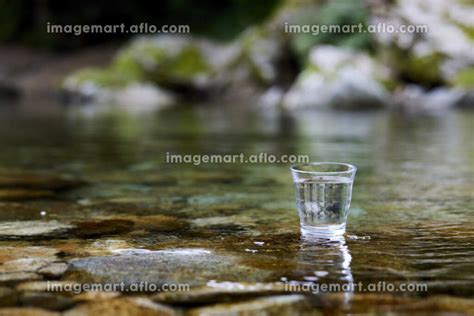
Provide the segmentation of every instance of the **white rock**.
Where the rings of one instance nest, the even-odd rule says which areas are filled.
[[[380,81],[384,79],[388,79],[390,74],[388,69],[377,63],[366,54],[353,52],[348,50],[331,46],[319,46],[312,49],[309,58],[309,67],[299,75],[295,83],[283,98],[283,105],[288,108],[321,107],[331,106],[337,108],[353,109],[368,108],[382,107],[388,98],[388,94]]]

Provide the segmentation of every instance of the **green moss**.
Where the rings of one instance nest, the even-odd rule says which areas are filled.
[[[67,78],[66,80],[74,82],[77,85],[81,85],[87,83],[92,83],[98,86],[103,87],[112,87],[116,88],[123,87],[132,82],[136,80],[135,79],[119,71],[115,70],[111,68],[107,69],[87,68],[82,70],[78,71]]]
[[[163,63],[159,68],[166,69],[166,71],[170,76],[174,76],[180,78],[186,78],[191,77],[197,74],[210,72],[211,68],[207,63],[201,51],[196,47],[190,45],[184,48],[178,55],[168,58],[164,58]]]
[[[302,33],[292,34],[291,44],[297,55],[303,60],[311,48],[316,45],[327,44],[349,48],[355,50],[371,50],[373,45],[373,36],[368,33],[361,33],[357,32],[349,33],[331,33],[318,31],[317,26],[340,25],[338,26],[351,25],[357,25],[361,24],[364,26],[368,25],[369,13],[361,1],[332,1],[322,6],[318,13],[314,15],[314,10],[309,10],[301,15],[299,22],[300,25],[310,25],[314,28],[311,33]]]
[[[270,32],[266,27],[262,26],[257,26],[251,28],[242,34],[238,40],[242,48],[241,55],[232,62],[231,67],[237,68],[242,66],[243,64],[248,65],[248,68],[251,73],[251,77],[256,79],[258,83],[262,84],[266,84],[267,80],[265,75],[259,64],[255,62],[253,56],[252,58],[253,52],[252,51],[259,41],[265,40],[270,37]]]
[[[379,81],[382,85],[387,91],[393,91],[399,86],[399,82],[396,80],[392,78],[380,78]]]
[[[141,42],[133,44],[128,48],[118,55],[113,64],[113,68],[118,71],[125,73],[134,78],[143,79],[162,84],[192,81],[197,75],[206,74],[212,71],[212,67],[207,62],[199,47],[192,43],[186,44],[176,55],[166,51],[166,48],[157,47],[151,44]]]
[[[136,80],[144,79],[145,73],[143,68],[137,61],[129,51],[125,51],[118,54],[114,60],[112,66],[111,66],[114,72],[119,73],[125,76],[125,75]]]
[[[434,86],[443,84],[444,82],[441,75],[440,68],[440,64],[443,59],[443,55],[436,53],[434,53],[426,56],[420,57],[409,56],[407,59],[405,56],[399,56],[399,64],[402,76],[405,80],[426,86]]]
[[[465,88],[474,88],[474,67],[470,67],[462,70],[456,75],[453,81],[453,85]]]

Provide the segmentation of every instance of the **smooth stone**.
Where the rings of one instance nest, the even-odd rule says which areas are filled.
[[[121,292],[95,291],[87,291],[74,296],[73,299],[76,301],[82,302],[91,301],[98,301],[112,299],[121,296]]]
[[[38,190],[16,189],[0,189],[0,201],[19,201],[36,199],[52,197],[54,194],[54,192],[47,190]]]
[[[54,257],[34,257],[32,258],[22,258],[9,261],[5,262],[0,268],[0,272],[4,273],[21,272],[35,272],[44,267],[50,264],[54,259]]]
[[[24,306],[28,306],[42,308],[50,310],[64,310],[71,307],[75,304],[74,300],[70,297],[57,294],[59,293],[52,293],[33,291],[34,292],[27,291],[22,293],[19,297],[19,303]]]
[[[58,278],[62,276],[65,272],[66,271],[68,266],[66,263],[60,262],[55,262],[41,268],[37,271],[40,274],[44,275],[45,277],[52,278]]]
[[[64,279],[80,282],[92,282],[119,283],[123,282],[127,285],[145,282],[161,285],[166,284],[189,284],[189,286],[202,286],[211,280],[238,281],[245,275],[247,279],[254,281],[264,281],[270,275],[270,271],[240,264],[237,257],[220,255],[209,250],[197,248],[183,248],[155,251],[144,250],[126,251],[116,256],[90,257],[71,260]]]
[[[0,315],[5,316],[59,316],[60,314],[56,312],[53,312],[38,308],[34,308],[28,307],[25,308],[21,307],[16,307],[12,308],[1,308],[0,311]]]
[[[329,45],[320,45],[313,48],[309,55],[306,69],[300,73],[293,85],[283,97],[282,102],[283,107],[290,109],[305,108],[320,108],[329,107],[348,110],[359,110],[381,108],[385,106],[389,95],[384,86],[383,81],[390,78],[389,71],[386,67],[367,54]]]
[[[66,232],[74,227],[74,226],[56,221],[57,220],[45,221],[39,220],[37,221],[16,221],[6,222],[0,223],[0,239],[8,238],[31,237],[39,237],[55,235]]]
[[[463,98],[467,94],[463,91],[458,89],[446,88],[444,87],[427,90],[415,85],[408,85],[396,93],[394,97],[396,101],[396,105],[407,114],[413,115],[418,114],[443,114],[448,110],[454,108]]]
[[[474,108],[474,92],[472,89],[471,91],[467,91],[457,102],[455,105],[458,108],[462,109],[466,109],[473,110]]]
[[[131,316],[135,315],[140,316],[153,316],[157,315],[161,316],[174,315],[178,314],[171,308],[160,304],[155,303],[148,299],[139,297],[134,298],[119,298],[107,300],[94,301],[85,303],[65,312],[63,316],[72,316],[95,315],[108,316],[127,315]]]
[[[230,301],[247,297],[252,297],[281,294],[285,293],[285,289],[284,284],[280,282],[272,283],[251,283],[229,282],[208,282],[207,286],[192,289],[189,291],[161,292],[151,297],[153,300],[158,302],[172,304],[206,303]]]
[[[33,272],[14,272],[12,273],[1,273],[0,276],[0,283],[13,283],[21,281],[36,280],[42,279],[41,275],[37,274]]]
[[[464,87],[459,77],[464,71],[472,67],[473,61],[472,49],[474,40],[471,35],[472,27],[472,18],[473,6],[472,2],[461,0],[455,0],[447,2],[434,0],[401,0],[383,4],[374,12],[372,24],[387,23],[394,25],[426,25],[430,30],[426,33],[422,33],[415,35],[402,32],[374,32],[374,38],[379,47],[379,51],[384,52],[383,60],[390,65],[393,70],[409,82],[414,82],[427,87],[434,87],[448,83],[456,87]],[[449,44],[445,43],[447,39],[452,39]]]
[[[6,103],[11,104],[12,101],[17,101],[17,100],[21,95],[21,93],[20,88],[15,85],[9,80],[3,76],[1,77],[0,78],[0,104]]]
[[[412,314],[424,312],[434,314],[438,313],[444,315],[449,314],[458,315],[474,315],[474,301],[471,299],[449,296],[433,296],[428,298],[416,301],[410,304],[403,304],[402,307],[399,307],[402,311],[412,313]]]
[[[248,316],[259,315],[274,316],[297,315],[321,315],[323,314],[311,308],[303,295],[294,295],[284,295],[264,297],[242,302],[218,304],[211,306],[192,309],[186,315],[192,316],[199,315],[204,315],[208,316],[215,315],[244,315]]]
[[[187,222],[177,218],[173,216],[163,215],[151,215],[147,216],[131,217],[129,219],[135,223],[135,229],[142,229],[148,231],[158,232],[162,232],[179,231],[187,228],[188,224]]]
[[[15,304],[17,300],[16,293],[13,289],[8,287],[0,286],[0,306],[11,306]]]
[[[52,288],[60,287],[64,287],[66,284],[70,285],[75,283],[63,281],[30,281],[28,282],[24,282],[17,285],[16,288],[17,291],[35,291],[44,292],[48,291]]]
[[[82,221],[74,222],[76,228],[72,233],[79,237],[88,238],[106,235],[111,235],[124,233],[128,232],[132,230],[134,226],[133,222],[129,220],[115,219],[106,219],[108,220],[86,221]]]
[[[12,247],[14,246],[7,246],[5,247],[0,247],[0,263],[5,263],[14,260],[24,258],[36,258],[34,257],[43,258],[56,258],[55,255],[58,251],[57,249],[47,247],[35,246],[19,247],[21,246]]]
[[[333,311],[335,315],[340,313],[345,314],[385,314],[389,311],[396,315],[470,315],[474,314],[474,303],[472,299],[459,297],[437,295],[425,298],[421,298],[405,296],[377,293],[366,294],[356,293],[351,295],[349,305],[347,305],[348,299],[346,293],[331,293],[318,299],[320,304],[323,309]]]
[[[60,177],[37,175],[19,174],[21,175],[0,175],[0,188],[16,188],[44,190],[53,190],[53,191],[73,188],[84,184],[84,182],[79,180],[74,179],[70,179],[66,177]]]

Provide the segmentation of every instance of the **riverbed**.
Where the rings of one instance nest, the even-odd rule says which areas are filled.
[[[52,104],[40,104],[49,110],[33,111],[20,106],[0,108],[0,305],[7,309],[18,307],[25,311],[39,308],[53,313],[61,311],[75,313],[110,312],[121,308],[131,314],[149,312],[202,314],[249,313],[325,315],[356,313],[473,313],[474,277],[474,204],[474,112],[451,111],[437,115],[409,116],[393,111],[355,112],[329,111],[310,111],[291,113],[252,110],[241,106],[180,106],[150,113],[133,113],[121,111],[101,111],[94,108],[66,108]],[[170,163],[166,155],[241,155],[264,153],[275,155],[308,155],[311,161],[334,161],[351,163],[358,167],[346,236],[333,240],[304,239],[300,236],[292,183],[288,163]],[[68,284],[124,284],[124,288],[109,292],[51,291],[48,281],[61,286]],[[188,285],[185,290],[156,292],[154,288],[133,289],[140,281],[162,287],[167,284]],[[333,292],[322,289],[321,284],[333,285]]]

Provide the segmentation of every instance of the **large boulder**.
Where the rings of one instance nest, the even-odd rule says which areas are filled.
[[[378,63],[366,53],[358,52],[332,46],[317,46],[311,50],[306,68],[298,77],[295,83],[283,98],[283,106],[287,108],[316,107],[329,107],[343,109],[357,109],[380,108],[387,103],[388,95],[386,87],[390,85],[390,74],[389,69]]]
[[[474,5],[468,1],[458,0],[449,1],[437,0],[398,0],[392,5],[377,8],[372,19],[373,24],[383,23],[397,27],[402,25],[409,26],[426,27],[426,31],[422,29],[415,33],[401,32],[377,32],[375,36],[386,62],[395,70],[397,75],[411,82],[430,87],[447,84],[454,87],[473,88],[474,46]]]
[[[137,106],[146,108],[171,104],[176,102],[176,97],[183,93],[188,94],[219,87],[223,84],[222,75],[222,68],[236,58],[237,52],[233,45],[222,45],[206,40],[183,36],[159,35],[161,36],[145,36],[134,39],[129,44],[119,51],[109,67],[84,69],[70,75],[63,82],[62,89],[68,101],[73,101],[99,103],[120,103],[130,107]]]

